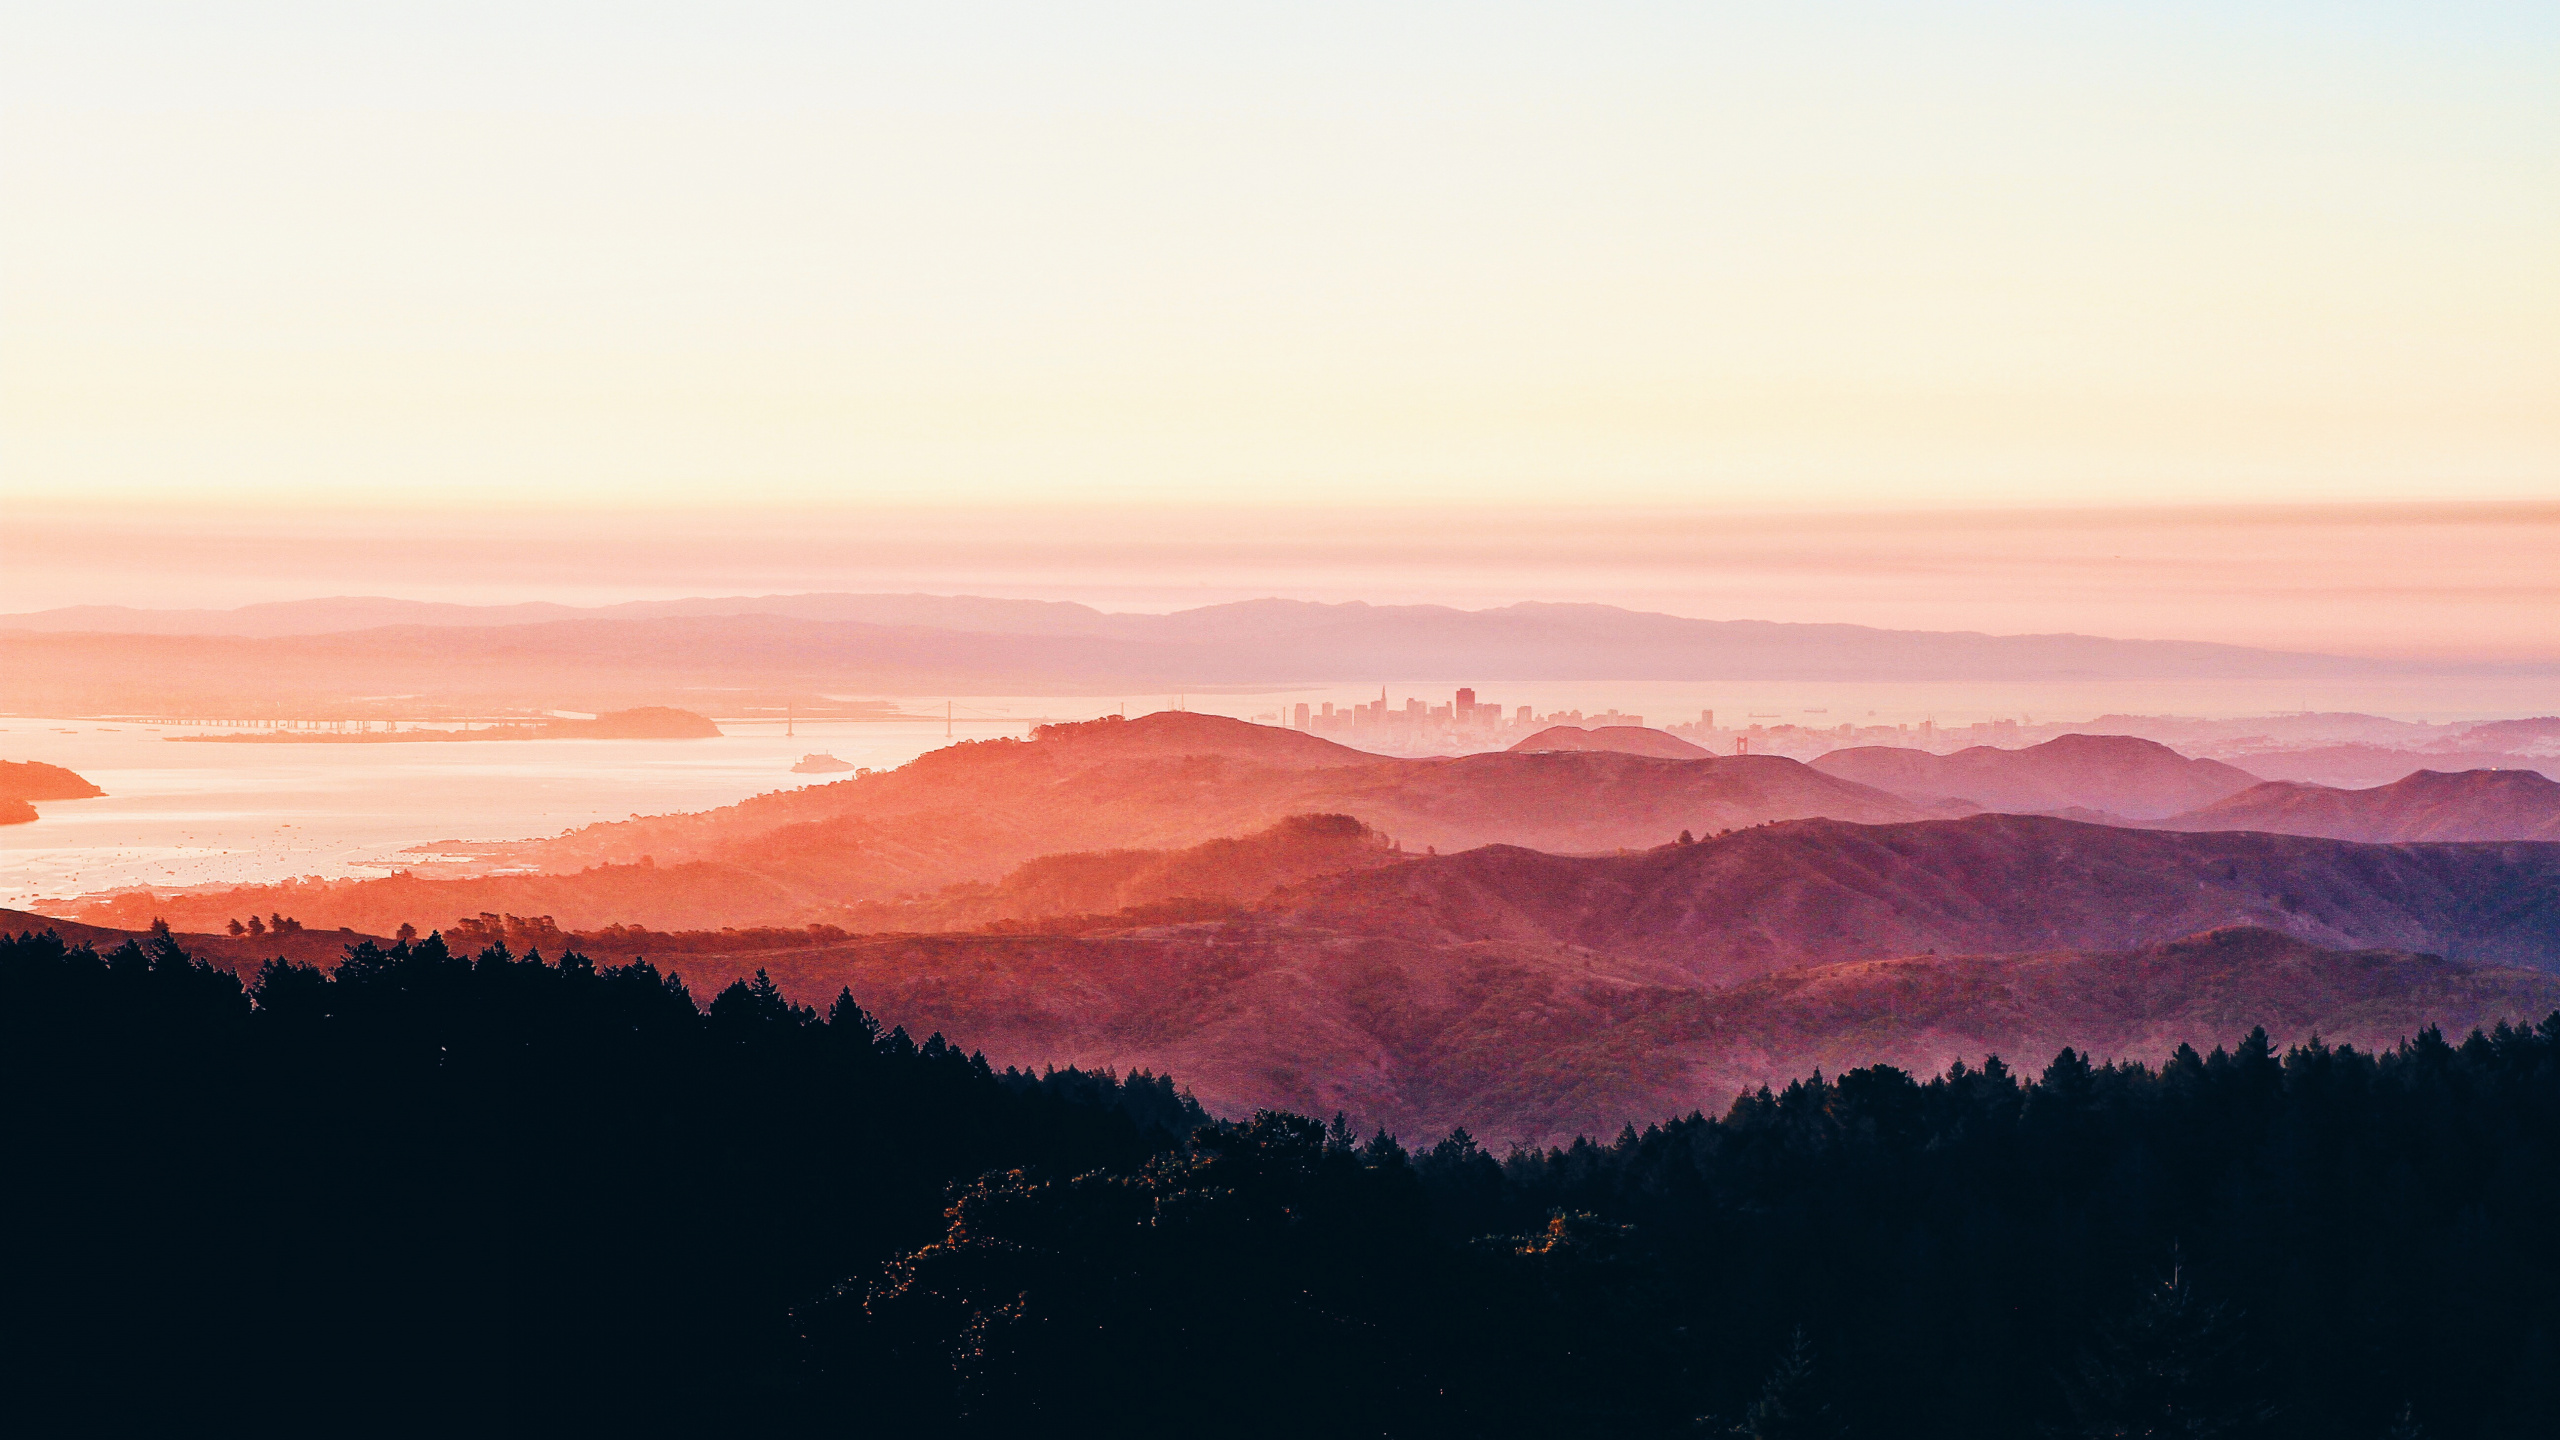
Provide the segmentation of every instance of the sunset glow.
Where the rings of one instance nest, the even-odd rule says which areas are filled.
[[[2560,1387],[2560,6],[2484,0],[1845,3],[679,0],[0,0],[0,1112],[10,1435],[1068,1440],[2549,1440]]]

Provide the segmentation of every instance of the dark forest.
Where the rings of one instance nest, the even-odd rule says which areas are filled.
[[[6,1336],[22,1416],[50,1434],[149,1431],[1501,1437],[2547,1437],[2559,1412],[2560,1016],[2452,1040],[2429,1030],[2379,1055],[2313,1043],[2276,1054],[2261,1032],[2151,1067],[2060,1053],[2031,1074],[1989,1058],[1926,1080],[1874,1066],[1560,1148],[1491,1150],[1469,1137],[1365,1136],[1349,1117],[1209,1117],[1167,1076],[997,1071],[959,1045],[885,1028],[848,993],[822,1015],[758,980],[697,1000],[649,963],[357,944],[333,972],[273,961],[247,985],[162,936],[103,955],[37,933],[0,939],[0,1029],[12,1217]]]

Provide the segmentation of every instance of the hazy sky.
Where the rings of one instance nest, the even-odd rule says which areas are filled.
[[[1263,533],[1247,511],[1315,514],[1464,500],[1530,515],[1716,517],[2018,507],[2560,499],[2560,7],[2545,4],[1544,5],[7,4],[0,61],[0,476],[15,522],[42,517],[49,551],[17,554],[9,604],[36,582],[78,601],[77,543],[202,513],[308,526],[318,511],[388,544],[416,517],[482,516],[521,543],[564,515],[650,516],[675,541],[709,514],[733,532],[859,534],[881,508],[1146,517],[1162,502],[1226,514],[1232,538]],[[228,599],[250,573],[230,551],[181,557]],[[1685,589],[1765,614],[1736,574],[1700,574]],[[1419,542],[1428,508],[1382,524]],[[1131,571],[1129,590],[1191,582]]]

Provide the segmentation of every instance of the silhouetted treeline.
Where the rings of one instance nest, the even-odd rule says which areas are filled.
[[[251,985],[192,960],[164,935],[101,957],[46,934],[0,939],[0,1093],[5,1093],[11,1226],[10,1413],[61,1407],[64,1433],[276,1427],[333,1434],[660,1431],[715,1435],[738,1423],[773,1425],[800,1399],[792,1305],[938,1235],[947,1184],[999,1166],[1135,1168],[1207,1118],[1168,1082],[1147,1076],[1004,1075],[941,1040],[883,1029],[846,996],[824,1018],[761,983],[732,985],[701,1010],[677,978],[643,963],[600,969],[578,956],[451,955],[438,937],[388,950],[356,945],[334,974],[272,961]]]
[[[336,975],[272,964],[248,991],[161,941],[100,958],[41,935],[0,942],[0,995],[18,1244],[9,1352],[50,1400],[314,1429],[748,1434],[2004,1437],[2086,1436],[2547,1437],[2560,1410],[2560,1018],[2451,1043],[2430,1031],[2382,1056],[2313,1044],[2278,1056],[2262,1036],[2154,1069],[2061,1056],[2032,1079],[1990,1062],[1922,1082],[1883,1066],[1805,1082],[1604,1142],[1492,1155],[1462,1133],[1410,1154],[1391,1137],[1282,1114],[1211,1125],[1163,1078],[996,1073],[950,1046],[881,1030],[847,995],[823,1018],[756,983],[731,986],[705,1010],[654,968],[447,954],[440,941],[353,951]]]

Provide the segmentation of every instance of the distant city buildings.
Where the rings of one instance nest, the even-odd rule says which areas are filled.
[[[1375,700],[1345,706],[1330,702],[1305,702],[1255,718],[1293,728],[1382,753],[1457,754],[1504,748],[1554,725],[1591,729],[1646,725],[1645,717],[1610,708],[1594,712],[1572,709],[1541,713],[1524,704],[1509,711],[1463,686],[1444,704],[1416,695],[1394,702],[1383,687]],[[1663,729],[1717,754],[1779,755],[1809,760],[1829,751],[1856,746],[1886,746],[1946,752],[1982,744],[2010,748],[2048,738],[2028,718],[1990,720],[1962,727],[1939,727],[1935,722],[1819,725],[1768,723],[1777,717],[1757,714],[1744,727],[1719,727],[1714,708],[1703,708],[1695,721],[1665,725]]]

